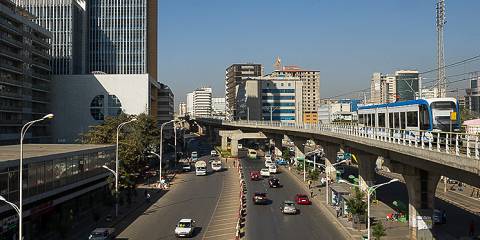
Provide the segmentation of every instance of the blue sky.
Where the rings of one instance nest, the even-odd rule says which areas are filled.
[[[376,71],[387,73],[400,69],[417,69],[421,71],[434,68],[436,59],[435,0],[373,0],[369,1],[343,0],[328,1],[324,0],[244,0],[240,1],[222,0],[161,0],[159,4],[159,34],[158,38],[159,50],[159,81],[166,83],[173,89],[177,103],[185,100],[186,93],[202,86],[212,86],[215,96],[224,96],[224,76],[226,67],[233,63],[252,62],[264,64],[266,74],[271,72],[274,58],[279,55],[285,65],[297,65],[307,68],[321,71],[321,97],[327,97],[350,91],[369,87],[370,75]],[[480,0],[446,0],[447,22],[445,29],[445,54],[447,63],[459,60],[480,54],[480,29],[477,9],[480,9]],[[480,70],[478,63],[464,65],[461,71]]]

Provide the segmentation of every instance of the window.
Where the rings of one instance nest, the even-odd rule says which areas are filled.
[[[385,127],[385,113],[378,113],[378,127]]]
[[[400,114],[400,125],[401,129],[405,129],[405,112],[398,113]]]
[[[96,96],[95,96],[90,105],[90,112],[92,117],[96,120],[104,120],[105,115],[110,116],[117,116],[121,113],[122,109],[122,105],[120,101],[117,96],[113,95],[108,95],[107,98],[103,95],[98,95]]]
[[[411,112],[407,112],[407,127],[418,127],[418,112],[410,111]]]
[[[398,112],[394,113],[394,128],[398,129],[399,127],[400,129],[400,120],[399,116],[400,117]]]
[[[389,113],[389,123],[388,128],[393,128],[393,113]]]
[[[359,122],[360,124],[364,124],[365,123],[364,120],[364,114],[359,114]]]

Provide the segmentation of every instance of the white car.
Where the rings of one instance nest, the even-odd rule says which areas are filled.
[[[196,222],[191,219],[181,219],[176,226],[175,231],[175,235],[178,237],[192,237],[194,232],[195,227],[194,224]]]
[[[271,173],[276,174],[277,172],[277,166],[274,164],[273,164],[268,167],[269,173]]]
[[[216,150],[211,150],[211,156],[213,157],[217,156],[217,154]]]
[[[270,177],[270,172],[268,168],[262,168],[260,171],[260,175],[263,177]]]
[[[271,160],[265,160],[265,161],[264,165],[265,163],[265,167],[267,167],[267,168],[272,165],[274,165],[273,161]]]
[[[271,155],[267,154],[268,155],[265,155],[264,159],[265,157],[265,161],[270,160],[271,161],[272,159]]]

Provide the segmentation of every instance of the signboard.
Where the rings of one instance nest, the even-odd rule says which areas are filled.
[[[450,115],[450,120],[452,121],[456,121],[457,119],[457,112],[451,112]]]
[[[425,230],[432,229],[432,217],[430,216],[417,216],[417,229],[420,230]]]

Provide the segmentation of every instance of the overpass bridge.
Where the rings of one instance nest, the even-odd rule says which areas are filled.
[[[357,156],[360,182],[363,189],[374,184],[375,168],[380,163],[387,167],[393,172],[401,174],[405,180],[409,198],[409,226],[411,239],[433,239],[432,229],[422,229],[420,221],[431,218],[434,206],[435,191],[441,176],[452,178],[480,188],[480,149],[478,136],[461,133],[445,133],[382,128],[366,128],[355,125],[330,125],[324,124],[312,125],[306,124],[300,125],[266,121],[228,121],[204,118],[195,120],[204,128],[209,136],[217,138],[216,132],[222,130],[222,144],[229,140],[242,139],[242,134],[253,133],[264,135],[274,141],[276,147],[281,146],[282,140],[286,137],[294,142],[296,158],[302,156],[304,145],[308,139],[314,140],[316,144],[321,145],[324,149],[326,156],[325,165],[332,170],[337,153],[348,147]],[[377,162],[380,156],[384,158],[383,162]],[[333,174],[337,171],[328,171]]]

